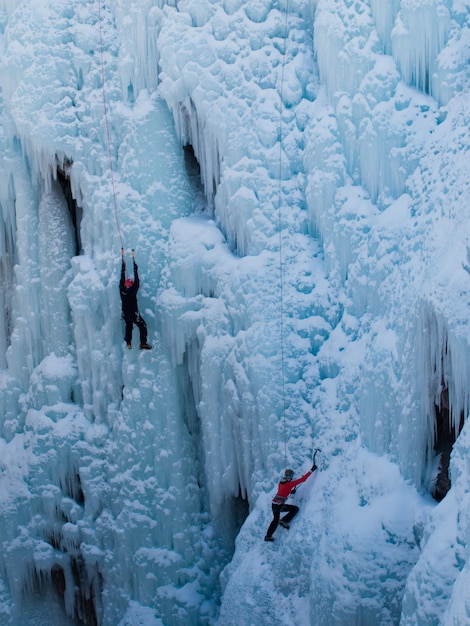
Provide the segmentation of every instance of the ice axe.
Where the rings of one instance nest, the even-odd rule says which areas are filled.
[[[312,469],[315,465],[315,461],[316,455],[318,452],[322,452],[320,448],[315,448],[314,451],[312,459]],[[299,485],[295,487],[294,487],[291,492],[291,495],[295,494],[297,489]],[[313,471],[313,470],[314,469],[310,470]]]
[[[315,466],[315,459],[318,452],[321,452],[321,449],[319,448],[315,448],[314,451],[312,459],[312,467]]]

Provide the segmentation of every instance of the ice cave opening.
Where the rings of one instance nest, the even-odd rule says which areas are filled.
[[[434,481],[432,495],[435,500],[440,501],[444,498],[451,486],[451,478],[449,471],[450,458],[453,446],[464,425],[464,412],[460,411],[460,419],[458,425],[453,423],[449,402],[449,391],[447,386],[443,384],[439,399],[439,403],[435,403],[435,421],[434,444],[433,449],[435,454],[439,461],[436,477]]]
[[[233,521],[232,531],[233,541],[233,549],[235,549],[235,540],[240,530],[249,514],[249,505],[248,498],[243,493],[241,487],[240,487],[238,495],[233,497],[230,504],[230,516]]]
[[[206,205],[212,207],[214,203],[214,198],[218,188],[221,177],[219,152],[217,138],[211,133],[209,128],[205,127],[200,123],[196,107],[190,98],[187,104],[174,107],[172,111],[176,132],[185,151],[186,165],[192,161],[193,154],[196,161],[200,180],[204,191]],[[192,168],[195,165],[193,161]]]
[[[203,213],[207,212],[208,204],[206,196],[204,192],[202,177],[201,166],[195,153],[193,145],[191,143],[187,143],[183,146],[184,156],[184,160],[187,176],[190,183],[193,194],[193,205],[196,213]]]
[[[193,146],[191,144],[187,144],[183,146],[184,154],[184,160],[186,169],[189,179],[193,185],[197,187],[201,186],[201,170],[200,165],[196,157]]]
[[[56,563],[51,570],[51,579],[58,594],[64,599],[67,592],[67,585],[73,582],[75,592],[74,597],[74,614],[76,617],[76,623],[82,626],[96,626],[100,623],[95,605],[97,599],[99,599],[102,591],[102,580],[101,576],[97,577],[100,583],[97,595],[93,583],[88,578],[87,569],[83,557],[78,555],[70,559],[70,569],[72,576],[72,580],[68,580],[64,569]]]
[[[72,192],[69,172],[72,165],[71,161],[65,159],[63,166],[57,165],[56,173],[58,181],[62,190],[69,211],[72,224],[75,246],[75,255],[79,256],[82,250],[82,246],[80,232],[80,228],[83,212],[82,208],[77,203]]]

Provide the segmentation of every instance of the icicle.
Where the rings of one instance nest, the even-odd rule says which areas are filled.
[[[393,55],[406,82],[431,95],[435,95],[434,75],[436,71],[438,56],[446,42],[450,25],[450,14],[444,2],[437,2],[433,0],[428,0],[417,4],[403,2],[392,35]]]
[[[361,0],[361,10],[357,6],[356,11],[349,11],[347,3],[335,2],[330,7],[327,3],[319,6],[315,15],[314,34],[314,44],[321,78],[326,85],[329,98],[333,100],[337,91],[339,95],[344,92],[353,95],[373,62],[373,55],[377,47],[376,37],[372,28],[373,24],[369,6],[365,1]]]
[[[371,6],[374,17],[377,30],[383,44],[383,49],[386,54],[391,54],[392,45],[391,42],[391,35],[392,31],[400,5],[400,0],[388,0],[384,3],[383,0],[371,0]]]
[[[431,455],[435,441],[436,433],[436,407],[442,407],[443,401],[443,393],[448,394],[448,405],[450,422],[449,427],[457,438],[462,424],[462,417],[467,420],[470,403],[470,388],[468,383],[470,375],[470,354],[466,342],[455,336],[447,326],[445,319],[428,305],[423,304],[417,335],[417,353],[419,378],[417,384],[421,394],[422,417],[423,423],[422,436],[426,444],[424,448]],[[430,461],[430,457],[422,459],[423,464]]]

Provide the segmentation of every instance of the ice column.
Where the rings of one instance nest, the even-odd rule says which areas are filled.
[[[406,83],[434,96],[436,91],[435,76],[439,54],[445,44],[450,26],[450,14],[444,2],[437,2],[433,0],[427,0],[417,3],[408,1],[403,3],[391,36],[393,48],[393,55]]]

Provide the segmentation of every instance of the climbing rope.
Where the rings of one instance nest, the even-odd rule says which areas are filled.
[[[289,1],[286,0],[284,32],[282,56],[280,87],[280,107],[279,130],[279,167],[278,212],[279,246],[280,276],[280,341],[281,363],[281,375],[283,418],[284,444],[284,464],[287,465],[287,435],[286,412],[286,395],[285,372],[284,326],[284,288],[283,265],[282,218],[282,160],[283,106],[283,90],[286,54],[286,47],[288,28],[288,19]]]
[[[101,72],[102,76],[102,91],[104,114],[108,152],[111,177],[112,191],[114,206],[114,211],[115,219],[122,250],[124,248],[122,235],[118,215],[113,167],[110,135],[109,128],[107,107],[105,83],[105,68],[103,50],[102,22],[101,7],[101,0],[98,0],[99,27],[100,49]]]

